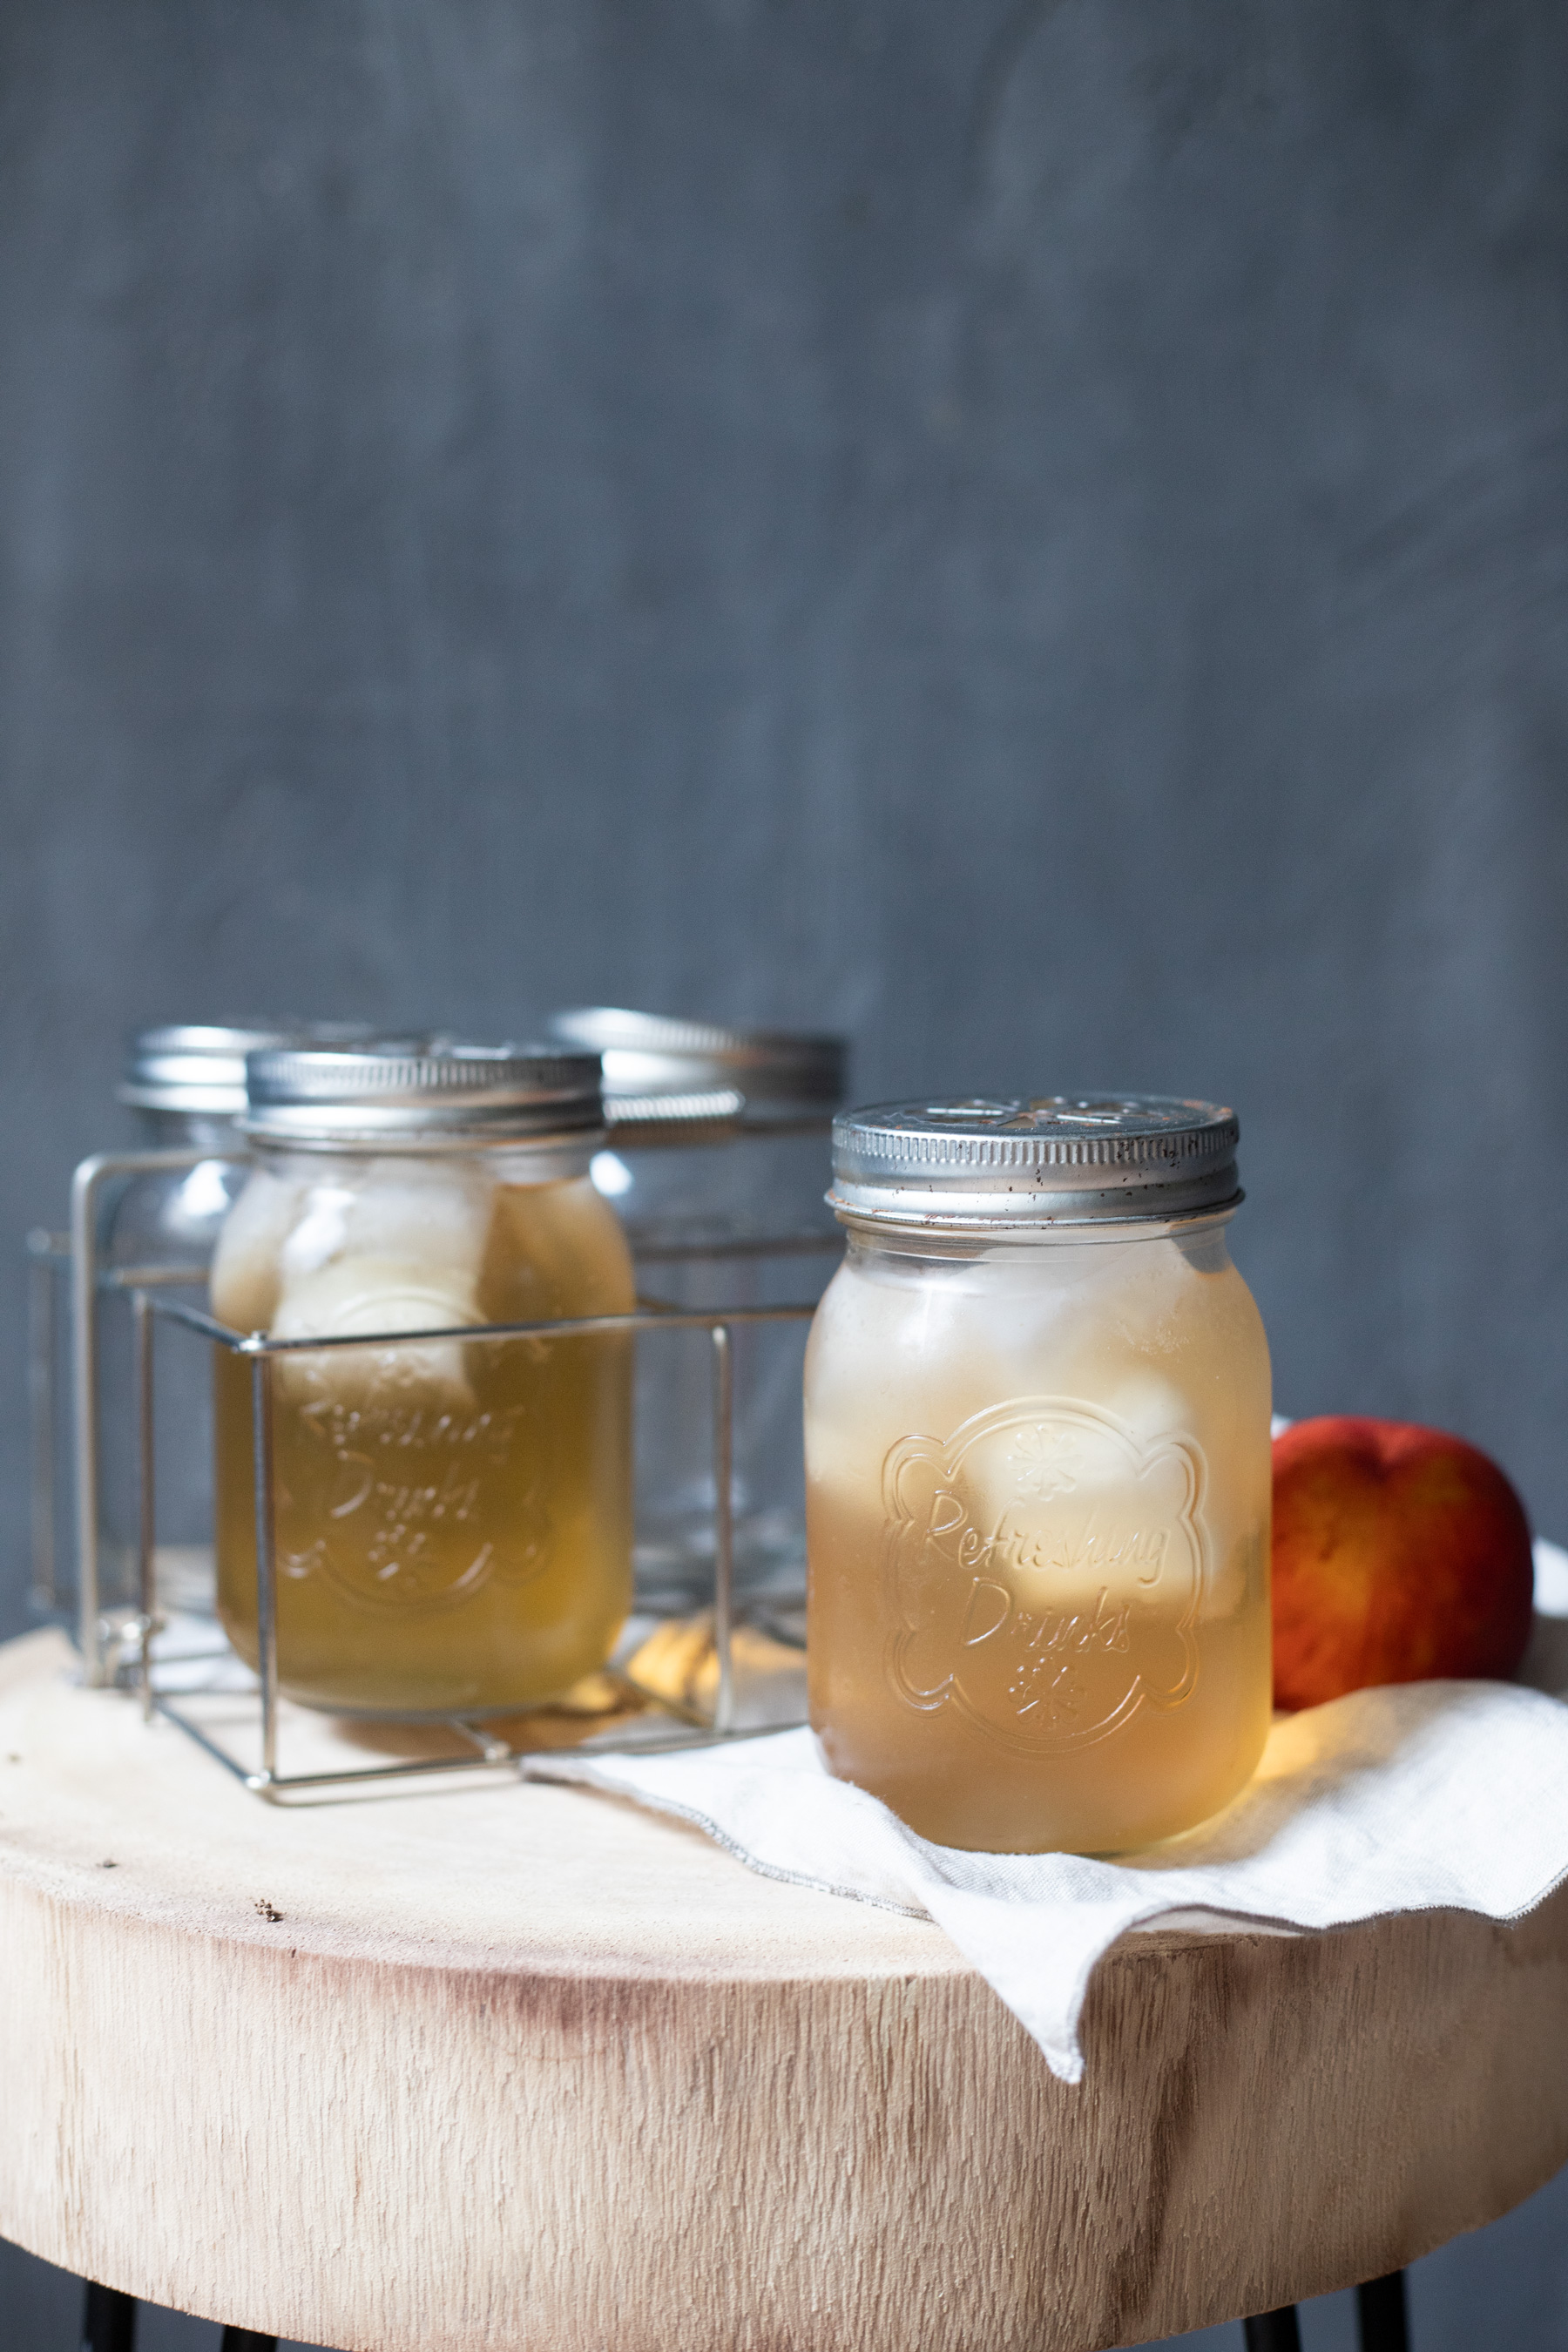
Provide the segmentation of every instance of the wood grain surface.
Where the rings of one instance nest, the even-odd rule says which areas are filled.
[[[1090,1996],[1084,2085],[1058,2084],[1013,2018],[930,1924],[760,1878],[692,1831],[580,1791],[510,1783],[429,1786],[283,1811],[258,1802],[171,1728],[145,1729],[129,1700],[71,1687],[65,1644],[45,1633],[0,1651],[0,2231],[48,2259],[165,2305],[353,2352],[1089,2352],[1268,2307],[1383,2272],[1509,2209],[1568,2158],[1568,1894],[1509,1929],[1464,1914],[1425,1914],[1312,1937],[1198,1927],[1130,1937],[1106,1958]]]

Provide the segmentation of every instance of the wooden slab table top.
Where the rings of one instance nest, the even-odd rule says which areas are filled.
[[[1510,1927],[1459,1913],[1413,1915],[1315,1936],[1196,1923],[1125,1937],[1099,1969],[1086,2015],[1087,2080],[1062,2085],[1009,2012],[930,1923],[757,1875],[693,1829],[563,1787],[446,1781],[283,1809],[259,1801],[172,1727],[145,1727],[131,1699],[74,1687],[64,1641],[43,1633],[0,1649],[0,2233],[55,2263],[139,2296],[284,2337],[381,2352],[1089,2352],[1275,2306],[1385,2273],[1522,2200],[1568,2158],[1568,1890]]]

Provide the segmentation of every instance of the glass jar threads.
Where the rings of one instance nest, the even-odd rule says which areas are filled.
[[[837,1036],[733,1029],[617,1008],[588,1007],[554,1014],[549,1027],[564,1045],[602,1054],[608,1136],[593,1174],[627,1228],[646,1300],[690,1310],[815,1299],[840,1251],[835,1222],[826,1206],[832,1113],[842,1098],[847,1047]],[[639,1343],[637,1417],[637,1554],[639,1604],[658,1612],[689,1609],[711,1597],[714,1549],[710,1346],[705,1331],[647,1333]],[[782,1323],[735,1327],[732,1504],[736,1590],[750,1601],[797,1610],[804,1585],[805,1535],[799,1426],[803,1327]]]
[[[286,1694],[332,1710],[413,1716],[504,1713],[555,1696],[609,1657],[630,1602],[630,1341],[625,1332],[466,1338],[482,1327],[629,1313],[635,1301],[630,1256],[616,1217],[587,1175],[603,1131],[596,1059],[543,1052],[457,1047],[418,1054],[276,1050],[250,1057],[247,1130],[257,1165],[222,1234],[213,1270],[213,1311],[230,1329],[336,1346],[292,1348],[269,1357],[279,1675]],[[220,1345],[216,1352],[217,1565],[220,1613],[231,1641],[252,1664],[258,1658],[252,1372],[246,1357]]]
[[[808,1346],[805,1391],[811,1716],[832,1770],[877,1794],[922,1835],[960,1848],[1126,1852],[1186,1829],[1225,1805],[1254,1770],[1270,1720],[1268,1354],[1259,1315],[1226,1250],[1225,1225],[1238,1202],[1236,1118],[1206,1104],[1132,1096],[901,1103],[852,1113],[835,1122],[833,1206],[848,1231],[848,1255],[818,1308]]]

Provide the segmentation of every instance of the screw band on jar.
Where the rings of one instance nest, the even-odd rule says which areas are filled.
[[[258,1017],[237,1022],[164,1024],[138,1030],[128,1039],[125,1072],[117,1094],[121,1101],[135,1109],[184,1115],[235,1116],[246,1110],[247,1055],[270,1047],[365,1045],[376,1039],[376,1031],[367,1023],[335,1023]]]
[[[605,1117],[613,1136],[637,1145],[676,1145],[721,1133],[788,1129],[821,1132],[845,1093],[846,1041],[831,1034],[733,1028],[617,1007],[592,1006],[569,1009],[549,1016],[548,1034],[563,1047],[602,1055]]]
[[[596,1055],[513,1047],[489,1048],[453,1045],[429,1050],[271,1049],[251,1054],[247,1062],[248,1110],[240,1126],[256,1140],[306,1149],[375,1148],[464,1150],[489,1145],[569,1143],[583,1146],[601,1138],[605,1127]]]
[[[976,1097],[890,1103],[842,1114],[834,1121],[832,1206],[844,1223],[967,1231],[1184,1219],[1231,1209],[1242,1199],[1237,1171],[1237,1119],[1228,1108],[1156,1095],[1084,1095],[1037,1097]]]

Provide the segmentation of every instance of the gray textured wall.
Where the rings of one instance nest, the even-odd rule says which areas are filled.
[[[1268,1319],[1288,1409],[1365,1408],[1455,1424],[1502,1456],[1544,1528],[1568,1537],[1563,910],[1568,856],[1568,16],[1554,0],[9,0],[0,13],[0,791],[4,795],[1,1238],[57,1216],[68,1165],[107,1138],[119,1033],[132,1020],[262,1006],[516,1030],[527,1008],[589,996],[850,1028],[862,1090],[1092,1081],[1215,1094],[1241,1108],[1250,1202],[1237,1240]],[[21,1622],[19,1278],[10,1271],[0,1361],[0,1624]]]

